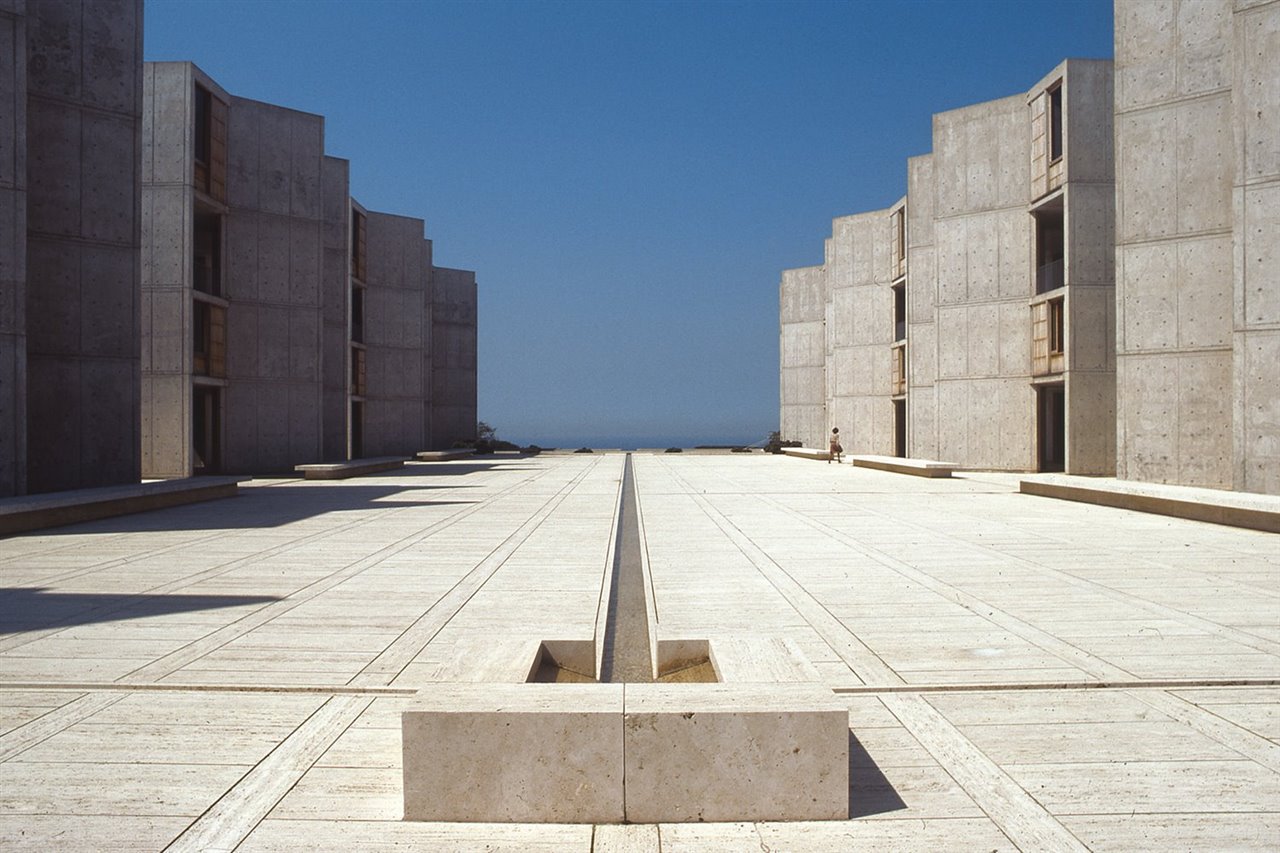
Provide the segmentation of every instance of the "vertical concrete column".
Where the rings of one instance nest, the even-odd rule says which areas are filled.
[[[1115,82],[1117,377],[1117,475],[1131,479],[1221,488],[1233,486],[1233,402],[1224,389],[1233,388],[1233,181],[1236,147],[1232,104],[1233,58],[1231,2],[1161,2],[1120,0],[1116,3]]]
[[[351,301],[351,203],[349,189],[349,161],[325,155],[322,182],[323,228],[322,290],[322,456],[325,461],[340,461],[347,459],[348,437],[348,390],[351,329],[349,324]]]
[[[937,280],[933,222],[934,212],[933,159],[931,154],[908,159],[907,226],[907,242],[908,384],[909,456],[939,460],[938,437],[938,415],[935,384],[937,373],[937,338],[935,321]]]
[[[436,448],[446,449],[457,441],[474,439],[477,419],[477,288],[474,272],[436,267],[432,271],[431,342],[431,441]]]
[[[140,205],[139,181],[142,85],[142,0],[27,0],[27,155],[27,490],[37,492],[136,482],[140,473],[139,377]]]
[[[1233,415],[1233,482],[1236,489],[1280,495],[1280,387],[1275,368],[1280,362],[1280,106],[1280,1],[1239,8],[1233,15],[1233,123],[1236,145],[1233,211],[1234,254]]]
[[[24,0],[1,0],[0,5],[0,497],[24,494],[26,484],[26,336],[25,332],[27,167],[26,162],[26,52],[27,36]]]
[[[825,396],[825,320],[826,304],[824,267],[818,266],[783,271],[780,287],[780,427],[782,440],[797,440],[810,447],[825,447],[827,427]]]

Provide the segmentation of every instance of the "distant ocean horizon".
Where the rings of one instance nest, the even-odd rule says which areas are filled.
[[[584,447],[596,449],[664,449],[669,447],[692,448],[702,446],[731,447],[751,445],[762,445],[768,438],[768,432],[757,437],[731,436],[726,437],[653,435],[635,437],[619,436],[573,436],[557,438],[539,437],[530,440],[509,438],[499,433],[499,437],[522,446],[536,445],[541,448],[574,449]]]

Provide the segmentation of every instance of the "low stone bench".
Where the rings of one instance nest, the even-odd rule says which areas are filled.
[[[1096,504],[1111,507],[1271,532],[1280,534],[1280,496],[1235,492],[1204,488],[1128,481],[1105,477],[1089,477],[1059,474],[1039,474],[1020,481],[1020,493]]]
[[[450,461],[469,457],[475,454],[474,449],[465,448],[463,449],[455,449],[419,452],[414,456],[418,461],[425,462],[437,462]]]
[[[398,469],[403,467],[407,457],[376,457],[329,463],[313,463],[296,465],[294,470],[303,474],[305,478],[311,480],[334,479],[344,479],[382,471]]]
[[[949,478],[957,466],[953,463],[914,458],[867,455],[855,455],[850,457],[854,466],[874,469],[929,478]]]
[[[196,477],[14,497],[0,500],[0,535],[4,535],[95,520],[99,519],[236,496],[239,483],[250,478],[223,476]]]
[[[784,447],[781,452],[785,455],[821,461],[826,461],[830,459],[830,455],[828,451],[801,447]]]

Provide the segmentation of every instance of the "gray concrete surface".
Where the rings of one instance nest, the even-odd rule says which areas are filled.
[[[133,848],[280,850],[414,846],[437,849],[632,850],[851,849],[1272,849],[1280,827],[1280,563],[1274,535],[1021,494],[1013,475],[989,474],[931,480],[760,454],[635,455],[635,473],[660,637],[771,636],[798,648],[849,709],[852,812],[848,821],[576,827],[402,822],[399,714],[416,690],[457,665],[459,649],[531,638],[592,638],[624,457],[620,454],[544,455],[407,465],[404,471],[347,482],[262,481],[244,485],[242,497],[0,540],[0,845],[8,849],[103,849],[126,839]]]

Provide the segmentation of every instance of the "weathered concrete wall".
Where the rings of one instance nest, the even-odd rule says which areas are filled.
[[[1280,355],[1280,239],[1280,4],[1274,0],[1178,0],[1157,4],[1118,0],[1116,5],[1117,305],[1117,469],[1121,477],[1280,494],[1280,386],[1274,370]]]
[[[323,162],[322,190],[323,222],[322,303],[322,453],[324,461],[340,461],[348,458],[348,403],[350,368],[350,297],[351,207],[349,189],[349,161],[325,155]]]
[[[937,283],[933,220],[934,214],[933,161],[932,154],[910,158],[907,165],[907,249],[908,397],[907,406],[908,426],[908,456],[927,459],[939,459],[938,414],[936,401],[937,341],[935,320]]]
[[[368,260],[368,287],[365,302],[365,341],[367,345],[367,387],[365,407],[364,456],[409,455],[427,447],[429,418],[424,392],[431,380],[422,356],[429,349],[428,293],[431,267],[430,245],[424,238],[423,220],[370,211],[367,220]]]
[[[192,474],[191,439],[192,306],[193,174],[192,130],[193,90],[197,80],[225,103],[230,97],[190,62],[145,63],[142,160],[141,343],[141,430],[142,470],[145,477],[183,477]]]
[[[1113,70],[1111,61],[1068,60],[1058,70],[1063,78],[1066,113],[1064,119],[1064,194],[1066,313],[1066,473],[1112,476],[1115,469],[1115,303],[1114,232],[1115,191],[1113,145]]]
[[[290,471],[295,464],[321,459],[322,191],[324,120],[319,116],[233,96],[229,116],[228,143],[228,207],[225,242],[228,271],[224,295],[230,303],[227,319],[227,386],[225,390],[223,468],[230,472]]]
[[[1237,489],[1280,495],[1280,351],[1280,2],[1237,2],[1233,25],[1233,125],[1235,142],[1233,231],[1234,241],[1233,431],[1235,436],[1233,456],[1233,482]]]
[[[27,18],[26,427],[27,455],[26,490],[31,493],[134,482],[139,479],[139,214],[142,0],[27,0]]]
[[[24,493],[26,482],[26,339],[25,328],[26,272],[26,99],[26,21],[24,0],[0,0],[0,498]]]
[[[937,279],[935,321],[937,349],[938,456],[968,468],[1026,470],[1034,467],[1034,393],[1030,384],[1030,327],[1027,304],[1031,263],[1031,232],[1028,224],[1029,142],[1026,97],[1016,96],[937,114],[933,120],[934,247]]]
[[[829,423],[823,434],[838,426],[842,445],[847,453],[891,455],[893,451],[893,432],[890,346],[893,341],[893,296],[889,287],[891,227],[888,208],[834,220],[825,280],[828,305],[826,324],[826,416]],[[815,446],[826,447],[826,439]]]
[[[477,289],[474,272],[462,270],[434,267],[432,271],[430,324],[431,328],[431,390],[429,401],[431,416],[430,447],[446,450],[458,441],[474,439],[477,420]]]
[[[819,448],[826,446],[827,422],[825,403],[825,319],[826,305],[824,268],[817,266],[783,271],[780,287],[780,427],[782,440],[800,440],[805,446]]]

